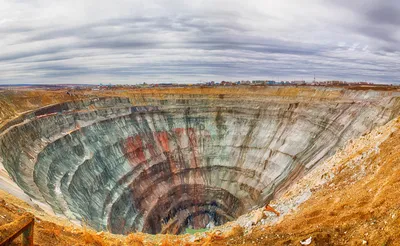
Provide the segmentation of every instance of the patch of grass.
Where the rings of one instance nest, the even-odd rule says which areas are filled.
[[[188,234],[194,234],[200,232],[205,232],[209,230],[210,229],[204,228],[198,229],[194,229],[186,228],[185,233]]]

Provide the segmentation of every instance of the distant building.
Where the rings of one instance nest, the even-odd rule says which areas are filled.
[[[306,85],[306,82],[303,80],[299,80],[301,81],[292,81],[291,84],[298,85]]]
[[[254,80],[253,79],[252,84],[259,85],[264,85],[265,84],[265,80]]]
[[[219,84],[222,86],[230,86],[234,85],[234,83],[229,81],[223,81]]]

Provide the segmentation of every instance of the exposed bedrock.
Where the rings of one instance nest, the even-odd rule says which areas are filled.
[[[159,99],[152,95],[139,98],[100,98],[95,100],[64,103],[26,114],[7,125],[0,136],[0,160],[14,182],[34,200],[49,204],[54,211],[73,220],[84,221],[95,229],[124,234],[134,231],[153,233],[182,233],[187,228],[203,228],[210,225],[219,225],[232,220],[255,207],[264,205],[276,192],[285,188],[294,179],[299,177],[330,155],[346,141],[387,122],[399,113],[399,100],[395,95],[382,92],[317,89],[307,97],[275,95],[269,97],[224,95],[166,95]],[[328,97],[332,92],[339,96]]]

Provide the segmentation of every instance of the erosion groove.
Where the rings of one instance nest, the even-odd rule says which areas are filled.
[[[35,201],[41,204],[48,204],[55,213],[64,215],[72,220],[83,221],[98,230],[108,230],[114,233],[125,234],[135,231],[151,233],[183,233],[186,228],[203,228],[214,225],[220,225],[266,203],[278,192],[332,154],[347,141],[387,122],[399,114],[399,101],[395,93],[338,89],[315,89],[307,91],[307,97],[292,95],[290,91],[272,89],[268,96],[241,96],[234,94],[213,95],[187,94],[167,94],[162,97],[152,95],[142,96],[139,103],[137,98],[107,97],[58,104],[24,114],[4,127],[0,136],[0,161],[14,182]]]

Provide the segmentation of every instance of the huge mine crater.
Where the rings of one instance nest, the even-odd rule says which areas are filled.
[[[293,94],[281,89],[273,89],[265,95],[209,94],[184,94],[144,95],[129,98],[119,97],[102,97],[57,104],[23,114],[3,127],[0,137],[0,161],[12,179],[32,200],[73,221],[85,222],[96,230],[107,230],[113,233],[124,234],[136,231],[151,233],[184,233],[187,228],[199,229],[224,224],[253,209],[262,206],[300,177],[333,153],[347,141],[387,122],[398,114],[398,99],[381,92],[335,89],[313,89]]]

